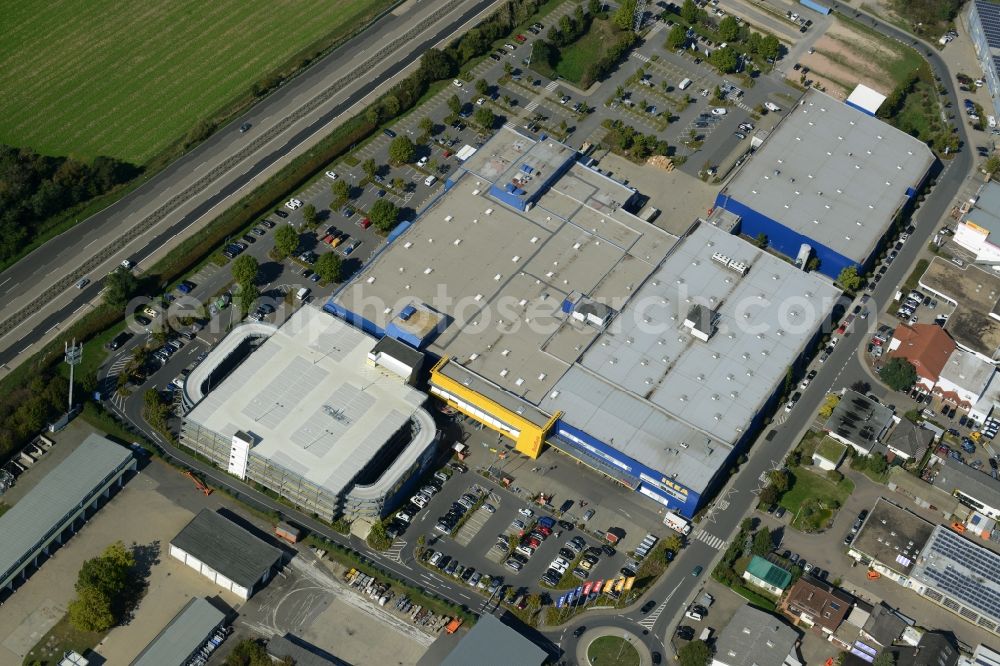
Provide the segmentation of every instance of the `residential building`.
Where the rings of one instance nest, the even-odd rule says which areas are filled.
[[[952,458],[948,457],[941,460],[933,485],[952,495],[964,505],[992,519],[1000,519],[1000,482],[989,474],[980,471]]]
[[[884,442],[889,454],[891,463],[896,457],[905,461],[914,460],[921,460],[928,449],[935,440],[935,433],[931,430],[916,424],[905,418],[899,420],[886,438]]]
[[[935,158],[926,144],[864,112],[813,89],[807,92],[717,196],[715,205],[741,216],[741,233],[752,238],[762,233],[768,240],[769,248],[794,260],[801,256],[804,247],[820,261],[818,271],[835,279],[848,265],[869,269],[892,223],[916,196]]]
[[[887,606],[884,602],[880,602],[873,610],[862,629],[862,636],[869,641],[874,642],[879,649],[892,645],[901,637],[908,624],[895,610]]]
[[[817,630],[828,636],[833,634],[850,611],[854,602],[853,597],[843,590],[806,574],[794,584],[781,604],[782,611],[796,622]]]
[[[932,393],[943,401],[965,412],[970,412],[985,394],[997,371],[994,363],[986,361],[973,353],[957,348],[952,351],[940,373]]]
[[[889,344],[889,358],[901,358],[907,360],[914,366],[917,376],[917,387],[927,393],[931,393],[938,381],[941,373],[956,347],[955,343],[941,327],[933,324],[900,324],[895,330]]]
[[[711,666],[803,666],[797,651],[799,635],[794,628],[789,626],[776,616],[748,605],[743,605],[738,609],[724,629],[720,632],[717,640]]]
[[[895,664],[910,666],[957,666],[960,655],[958,648],[954,643],[952,637],[943,633],[930,631],[923,633],[917,645],[892,646],[884,648],[895,654]]]

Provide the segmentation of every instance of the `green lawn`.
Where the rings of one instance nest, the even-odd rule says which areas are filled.
[[[27,666],[38,663],[48,666],[55,666],[67,651],[75,651],[80,654],[84,654],[95,647],[105,636],[107,632],[88,632],[75,629],[70,622],[67,613],[46,633],[26,655],[23,663]]]
[[[593,641],[587,649],[587,658],[593,666],[638,666],[640,659],[638,652],[632,645],[619,636],[603,636]]]
[[[794,467],[789,470],[791,477],[790,489],[782,495],[779,504],[793,514],[793,526],[804,531],[815,531],[822,528],[844,502],[854,489],[853,482],[845,478],[838,484],[803,467]]]
[[[310,0],[267,2],[260,0],[219,0],[209,3],[193,0],[148,3],[95,0],[88,2],[28,0],[4,4],[4,36],[0,48],[0,142],[31,147],[42,153],[86,157],[102,154],[142,164],[188,132],[196,123],[248,93],[251,85],[275,71],[291,65],[305,54],[350,32],[393,3],[389,0]]]
[[[579,83],[588,65],[602,56],[606,47],[615,43],[621,31],[609,20],[596,19],[592,22],[590,30],[576,42],[559,50],[560,57],[555,69],[558,75],[573,83]]]

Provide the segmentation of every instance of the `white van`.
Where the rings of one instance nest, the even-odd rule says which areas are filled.
[[[768,101],[764,105],[769,111],[776,112],[780,112],[781,108],[772,102]]]
[[[296,296],[297,300],[304,302],[311,292],[312,291],[308,288],[303,287],[298,290]]]
[[[433,175],[428,175],[424,182],[425,186],[431,186],[436,182],[437,178]]]
[[[688,78],[684,78],[678,85],[678,89],[683,90],[687,89],[692,83],[692,80]]]

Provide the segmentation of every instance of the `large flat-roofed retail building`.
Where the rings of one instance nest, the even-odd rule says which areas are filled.
[[[99,507],[110,498],[113,491],[123,485],[127,474],[136,468],[136,462],[130,450],[96,434],[91,434],[6,512],[0,518],[0,595],[12,591],[38,567],[54,549],[70,538]]]
[[[439,358],[430,376],[430,393],[514,441],[517,450],[534,458],[547,443],[668,507],[691,516],[737,447],[746,441],[785,375],[817,332],[839,293],[825,278],[805,274],[713,224],[696,223],[682,240],[635,217],[625,209],[635,198],[635,191],[577,162],[560,165],[555,180],[530,157],[542,149],[529,138],[505,128],[461,167],[444,194],[325,307],[331,312],[375,334],[397,337]],[[492,193],[514,173],[545,180],[543,187],[525,184],[519,189],[532,193],[530,205],[520,206]],[[543,156],[565,155],[545,138]],[[531,171],[511,168],[531,163]]]
[[[420,361],[409,357],[393,361],[392,350],[383,345],[376,353],[378,340],[311,306],[302,306],[280,328],[252,323],[236,327],[188,377],[184,393],[194,406],[184,419],[180,443],[204,455],[237,477],[257,482],[328,521],[340,516],[373,518],[384,515],[429,465],[435,453],[437,433],[433,418],[422,406],[427,396],[406,383],[412,366]],[[241,350],[248,356],[224,377],[215,377],[215,371],[239,362],[232,357]],[[257,336],[267,338],[256,350],[246,352],[243,339]]]
[[[935,158],[926,144],[859,110],[813,89],[806,93],[717,197],[716,205],[741,216],[741,233],[751,237],[764,234],[771,248],[795,260],[805,244],[820,262],[818,271],[835,278],[843,268],[853,265],[868,267],[895,217],[919,190]]]

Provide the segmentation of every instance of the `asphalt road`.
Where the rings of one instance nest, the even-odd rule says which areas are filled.
[[[251,185],[261,181],[327,133],[332,122],[418,60],[424,51],[459,31],[471,19],[492,5],[496,0],[452,0],[448,3],[416,5],[400,16],[390,14],[284,86],[123,199],[46,244],[0,275],[0,295],[5,301],[5,319],[0,322],[0,367],[16,365],[32,347],[99,296],[101,278],[126,258],[138,261],[140,270],[145,259],[190,227],[206,222],[202,218]],[[72,284],[85,275],[93,282],[79,291]],[[238,127],[246,121],[253,126],[246,135],[239,134]]]
[[[819,373],[798,404],[781,424],[775,427],[776,435],[769,441],[761,437],[751,449],[750,458],[714,503],[714,509],[696,529],[687,546],[657,584],[631,607],[613,614],[595,611],[581,616],[574,622],[536,636],[562,648],[564,658],[574,654],[575,642],[571,632],[575,626],[620,626],[642,634],[650,649],[667,654],[663,644],[677,617],[697,594],[713,563],[755,503],[753,496],[761,484],[760,477],[768,470],[778,466],[811,422],[822,398],[828,392],[852,381],[844,372],[857,365],[858,344],[839,344],[824,364],[815,366]],[[973,164],[973,155],[967,150],[963,150],[937,174],[937,185],[911,219],[917,228],[873,293],[872,313],[893,295],[897,285],[905,279],[920,249],[928,240],[941,216],[950,208],[954,197]],[[336,542],[346,544],[364,552],[367,548],[359,540],[341,536],[259,493],[234,483],[228,475],[165,445],[166,455],[202,472],[215,483],[228,487],[243,499],[282,513]],[[381,566],[448,599],[479,611],[482,599],[471,595],[466,586],[432,573],[398,555],[369,553]],[[940,77],[954,103],[958,101],[952,79],[934,50],[927,49],[932,67]],[[124,416],[145,433],[146,437],[163,444],[162,439],[145,425],[137,412],[139,401],[134,401],[135,408]],[[892,26],[876,22],[876,28],[902,41],[912,43],[912,38]],[[696,535],[702,531],[724,543],[716,548]],[[649,599],[658,603],[649,614],[644,615],[637,609]],[[705,568],[700,577],[692,576],[692,570],[699,565]],[[959,130],[964,146],[970,144],[960,124]]]

